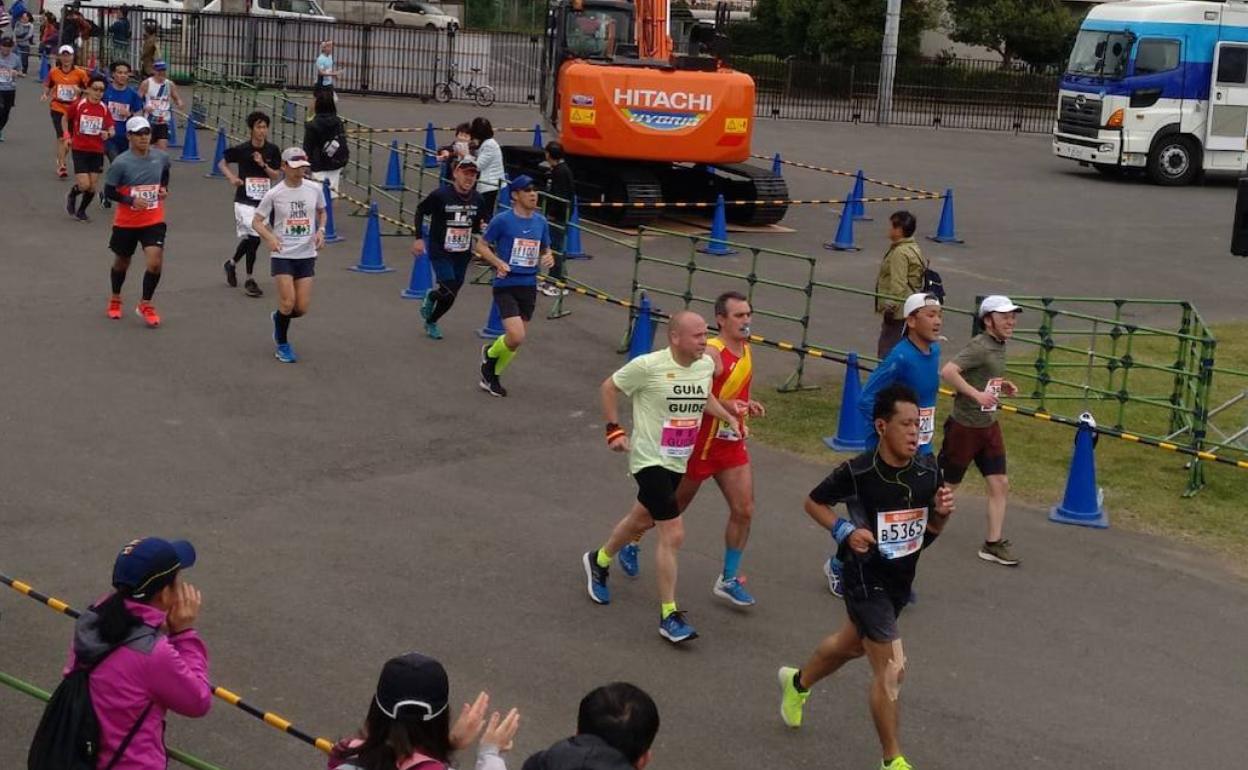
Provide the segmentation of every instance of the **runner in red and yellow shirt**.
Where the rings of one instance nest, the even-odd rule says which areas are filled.
[[[143,279],[141,300],[136,307],[136,312],[149,327],[158,327],[161,321],[151,301],[163,269],[163,250],[166,234],[165,207],[171,162],[167,153],[150,147],[152,132],[151,124],[143,116],[134,116],[127,121],[126,128],[130,149],[117,157],[109,167],[105,179],[104,197],[117,203],[113,230],[109,246],[115,257],[110,274],[112,291],[107,312],[109,318],[119,320],[122,314],[121,290],[135,249],[141,244],[146,258],[146,269]]]
[[[104,168],[105,144],[113,135],[115,128],[111,112],[102,102],[106,82],[102,76],[97,75],[90,78],[85,97],[69,106],[65,114],[65,138],[71,147],[74,164],[75,182],[66,199],[66,210],[70,215],[83,222],[89,221],[86,211],[96,193],[96,186]],[[79,194],[82,202],[78,204]]]
[[[702,419],[696,445],[676,494],[678,505],[682,511],[690,504],[705,480],[714,477],[729,505],[729,518],[725,532],[725,553],[722,572],[713,586],[713,593],[739,606],[752,606],[756,601],[744,588],[745,579],[739,572],[739,565],[749,534],[754,508],[753,475],[745,440],[732,426],[706,413]],[[727,409],[741,416],[762,416],[766,411],[760,402],[751,400],[752,358],[749,342],[752,308],[746,296],[738,292],[726,292],[718,297],[715,304],[715,317],[720,335],[708,341],[707,353],[715,363],[712,393]],[[631,543],[619,551],[619,564],[626,574],[634,577],[638,571],[638,543]]]
[[[65,162],[69,147],[63,138],[66,129],[63,123],[63,117],[69,106],[78,100],[89,82],[89,76],[86,70],[74,65],[74,48],[69,45],[62,45],[58,50],[57,64],[50,71],[45,83],[41,101],[48,102],[56,139],[55,151],[57,160],[57,172],[59,178],[67,178],[68,174]]]

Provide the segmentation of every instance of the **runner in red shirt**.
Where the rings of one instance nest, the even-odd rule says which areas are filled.
[[[689,458],[686,471],[676,491],[676,502],[682,512],[688,507],[705,480],[715,478],[729,506],[729,518],[725,532],[725,552],[722,570],[713,587],[714,594],[739,606],[751,606],[756,602],[744,587],[745,578],[739,572],[739,565],[749,534],[754,508],[753,477],[745,439],[730,426],[704,413],[693,454]],[[752,357],[749,343],[752,308],[746,296],[731,290],[717,297],[714,312],[719,335],[708,341],[706,353],[716,362],[711,393],[730,411],[741,416],[761,416],[766,413],[762,404],[749,398],[752,375]],[[621,549],[618,555],[620,566],[630,576],[637,575],[639,545],[636,541]]]
[[[85,97],[70,105],[66,110],[64,139],[68,142],[72,152],[76,184],[67,195],[66,211],[82,223],[90,221],[86,211],[95,196],[97,184],[104,169],[105,142],[113,136],[115,128],[114,120],[109,110],[102,102],[106,82],[102,76],[96,75],[90,77]],[[81,193],[81,203],[77,202]]]

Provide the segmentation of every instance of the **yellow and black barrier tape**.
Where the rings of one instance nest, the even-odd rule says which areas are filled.
[[[642,209],[657,208],[674,208],[678,209],[697,208],[715,208],[719,201],[628,202],[590,201],[578,202],[580,208]],[[846,199],[832,198],[830,199],[745,199],[723,200],[724,206],[744,206],[748,205],[763,206],[796,205],[839,205],[850,201]],[[943,199],[943,195],[926,193],[921,195],[877,197],[865,197],[854,201],[864,203],[901,202]]]
[[[312,746],[328,754],[335,743],[324,738],[312,736],[296,728],[291,722],[276,714],[264,711],[244,701],[240,696],[222,687],[211,685],[214,696],[275,728]],[[65,602],[37,591],[28,584],[0,573],[0,582],[18,592],[73,619],[78,619],[81,613]]]
[[[358,128],[346,128],[344,133],[387,133],[411,133],[424,132],[428,130],[428,126],[410,127],[376,127],[362,126]],[[493,132],[498,133],[515,133],[526,132],[531,134],[534,130],[534,126],[528,127],[494,127]],[[434,126],[433,130],[439,132],[455,132],[455,126]]]
[[[849,171],[788,160],[781,157],[780,164],[848,177],[857,177],[857,171]],[[863,181],[881,186],[927,195],[936,195],[940,197],[938,193],[911,186],[865,176]],[[774,157],[756,154],[752,154],[752,158],[761,160],[774,161]]]

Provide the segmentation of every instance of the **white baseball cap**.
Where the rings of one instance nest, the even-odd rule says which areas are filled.
[[[282,153],[282,162],[293,168],[302,167],[311,167],[306,152],[300,147],[292,147],[285,149]]]
[[[1007,296],[1001,295],[989,295],[982,300],[978,314],[981,318],[989,313],[998,312],[1004,313],[1021,312],[1023,309],[1012,302]]]
[[[125,125],[126,131],[131,133],[143,130],[150,130],[151,126],[148,120],[142,116],[133,116],[128,119]]]
[[[906,300],[903,307],[903,317],[907,318],[916,311],[924,307],[931,306],[940,307],[941,303],[935,295],[930,293],[916,293],[910,295]]]
[[[74,54],[75,52],[73,46],[69,45],[61,45],[58,50],[58,54]]]

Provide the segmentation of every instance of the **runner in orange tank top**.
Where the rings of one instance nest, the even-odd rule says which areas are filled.
[[[696,445],[676,494],[678,507],[683,511],[690,504],[705,480],[714,477],[729,505],[729,518],[725,533],[725,552],[723,568],[713,587],[714,594],[739,606],[751,606],[756,602],[744,587],[745,579],[739,572],[740,560],[747,541],[754,509],[753,476],[745,440],[729,426],[709,415],[704,415]],[[726,292],[718,297],[715,304],[715,316],[720,335],[708,341],[707,352],[716,363],[712,392],[726,407],[743,416],[761,416],[766,413],[763,405],[751,399],[752,357],[749,342],[752,309],[747,298],[739,292]],[[620,550],[619,562],[626,575],[635,576],[638,571],[639,541]]]

